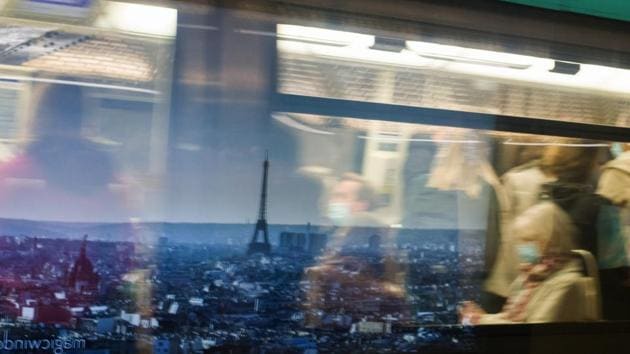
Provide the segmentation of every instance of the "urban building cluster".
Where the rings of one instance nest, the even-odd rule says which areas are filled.
[[[456,304],[479,290],[474,283],[464,284],[462,279],[474,279],[475,274],[463,274],[481,270],[475,254],[481,251],[481,246],[460,250],[461,241],[449,234],[418,231],[417,242],[403,242],[391,245],[379,244],[369,236],[364,244],[356,244],[337,250],[325,249],[326,235],[290,232],[279,235],[279,244],[271,253],[247,255],[242,245],[195,244],[174,242],[164,237],[152,244],[90,240],[52,239],[21,236],[0,236],[0,312],[3,327],[9,328],[13,337],[58,336],[86,340],[88,349],[114,353],[141,352],[167,353],[248,352],[253,348],[262,352],[345,352],[359,348],[378,350],[384,348],[413,352],[423,346],[456,345],[466,333],[461,327],[438,326],[456,323]]]

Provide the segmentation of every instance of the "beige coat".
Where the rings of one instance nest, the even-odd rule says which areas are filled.
[[[500,210],[500,240],[498,248],[496,261],[485,284],[486,291],[505,297],[509,296],[509,287],[516,278],[518,274],[519,259],[516,253],[516,241],[509,230],[513,220],[519,215],[537,202],[542,185],[553,180],[543,174],[536,164],[528,164],[523,167],[516,167],[502,176],[502,185],[495,188]]]
[[[535,291],[525,310],[525,323],[555,322],[570,322],[594,320],[595,318],[592,301],[587,298],[588,291],[594,289],[586,289],[585,277],[581,274],[581,267],[578,260],[572,260],[560,270],[545,280]],[[496,314],[486,314],[481,317],[479,324],[501,324],[512,323],[510,320],[503,318],[504,313],[500,312]],[[510,296],[515,296],[523,288],[524,276],[519,276],[509,288]]]

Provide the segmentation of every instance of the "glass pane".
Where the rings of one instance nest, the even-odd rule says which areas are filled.
[[[10,1],[0,19],[0,246],[0,349],[11,351],[42,345],[72,352],[144,353],[257,352],[474,352],[517,333],[513,346],[525,350],[560,334],[620,331],[617,320],[630,320],[628,304],[629,161],[627,143],[561,137],[566,131],[542,131],[545,136],[503,131],[489,123],[484,130],[445,126],[436,110],[423,110],[417,121],[401,122],[404,107],[447,108],[462,123],[476,111],[515,120],[531,117],[567,123],[596,123],[612,133],[628,126],[626,104],[628,71],[513,54],[490,42],[482,50],[460,44],[428,42],[416,35],[382,37],[356,26],[347,29],[334,21],[309,21],[308,26],[289,12],[257,11],[184,3],[153,5],[108,1]],[[375,104],[371,119],[352,117],[334,111],[338,99]],[[320,98],[322,114],[301,114],[288,103],[298,95]],[[398,105],[379,116],[384,104]]]

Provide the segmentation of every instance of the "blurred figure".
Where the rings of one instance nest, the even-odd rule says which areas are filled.
[[[630,319],[630,307],[627,303],[627,297],[630,293],[625,285],[628,272],[628,263],[624,239],[621,232],[619,210],[604,196],[595,193],[602,163],[607,157],[607,149],[600,147],[579,147],[553,146],[546,151],[541,164],[543,170],[546,174],[556,178],[555,182],[547,183],[543,189],[543,197],[552,201],[562,208],[571,218],[577,229],[577,247],[592,252],[598,263],[602,295],[603,317],[608,320],[617,320]]]
[[[493,314],[501,310],[509,293],[509,287],[518,274],[518,260],[514,243],[514,239],[505,232],[516,217],[538,202],[542,184],[553,181],[554,177],[545,174],[541,168],[539,156],[532,153],[531,157],[538,157],[519,166],[512,168],[501,177],[501,185],[494,189],[494,202],[489,213],[489,222],[486,238],[486,266],[489,271],[489,275],[485,283],[481,303],[484,309]]]
[[[624,221],[624,225],[630,225],[630,144],[619,144],[618,156],[613,160],[603,166],[601,175],[597,189],[597,193],[607,198],[615,205],[624,209],[623,217]]]
[[[511,227],[511,233],[514,237],[518,256],[519,271],[516,280],[510,285],[508,299],[502,310],[495,314],[488,314],[475,303],[467,302],[460,310],[460,318],[463,324],[525,323],[546,322],[561,322],[595,320],[589,309],[586,297],[586,292],[581,282],[582,270],[579,261],[572,257],[571,250],[575,248],[574,238],[577,232],[570,217],[554,203],[546,201],[536,204],[517,217]]]
[[[551,145],[546,147],[540,160],[535,160],[525,165],[513,169],[502,177],[503,187],[496,193],[499,200],[499,215],[498,228],[500,242],[496,261],[485,285],[486,293],[483,297],[482,304],[487,311],[494,312],[501,308],[509,290],[509,285],[518,274],[517,251],[514,245],[515,239],[504,230],[510,230],[512,221],[530,207],[539,202],[541,194],[554,201],[569,214],[579,230],[578,248],[587,250],[597,256],[595,244],[600,237],[597,229],[599,212],[608,202],[592,193],[597,182],[600,161],[604,158],[602,147],[588,141],[567,139],[562,141],[563,145]]]
[[[354,226],[377,227],[383,225],[372,212],[377,203],[376,198],[376,193],[366,180],[354,173],[345,173],[338,182],[334,185],[330,194],[329,201],[327,208],[327,214],[331,222],[336,226]]]
[[[114,166],[109,156],[94,143],[81,137],[81,126],[83,114],[83,93],[80,87],[72,85],[37,84],[34,88],[32,141],[27,144],[22,153],[0,167],[0,217],[70,221],[90,221],[123,220],[127,218],[128,212],[122,195],[113,191],[111,186],[116,180]]]
[[[611,202],[612,206],[608,206],[608,219],[600,218],[600,227],[608,227],[608,234],[614,236],[607,242],[598,242],[598,253],[607,259],[600,259],[600,266],[606,268],[601,275],[603,283],[611,289],[605,289],[606,295],[604,303],[604,313],[608,318],[623,319],[630,319],[630,305],[627,300],[630,296],[630,283],[628,274],[630,235],[630,148],[629,144],[617,144],[618,150],[617,157],[603,166],[597,189],[597,193]],[[618,214],[618,221],[614,218]],[[614,237],[621,234],[623,237]]]
[[[32,139],[16,157],[0,166],[0,218],[30,219],[42,221],[89,222],[128,222],[132,214],[121,188],[115,189],[114,185],[120,185],[112,158],[95,143],[82,137],[83,107],[84,98],[82,88],[74,85],[58,84],[37,84],[33,91]],[[150,281],[138,281],[132,296],[136,310],[144,316],[151,316],[152,285]],[[114,236],[116,241],[138,242],[140,233],[135,224],[127,223],[123,231]],[[137,269],[131,260],[127,266],[127,277],[149,278],[150,269]],[[84,306],[83,302],[74,302],[76,298],[81,299],[82,294],[76,295],[69,289],[68,296],[70,306]],[[139,245],[132,248],[134,252],[149,254]],[[80,260],[83,268],[85,261],[85,243]],[[111,287],[108,291],[118,291]]]
[[[434,142],[410,142],[408,155],[404,169],[404,192],[402,225],[407,228],[447,228],[456,229],[458,225],[458,192],[451,190],[441,190],[427,186],[430,176],[434,158],[438,149]],[[423,136],[414,136],[414,138],[426,138]]]
[[[397,318],[411,316],[405,303],[404,288],[405,271],[390,253],[393,248],[392,230],[384,226],[371,212],[376,204],[375,191],[360,175],[346,172],[332,188],[327,205],[327,213],[334,226],[327,250],[316,265],[305,269],[305,279],[308,283],[305,308],[307,326],[314,327],[336,326],[348,329],[351,323],[364,319],[379,321],[388,315]]]

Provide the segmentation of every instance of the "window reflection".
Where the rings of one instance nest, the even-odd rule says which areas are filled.
[[[586,322],[630,320],[628,261],[630,162],[628,144],[559,137],[568,132],[550,131],[545,136],[520,133],[488,124],[481,129],[412,123],[391,112],[375,119],[346,117],[327,106],[325,112],[310,114],[274,98],[292,95],[427,108],[418,121],[447,108],[463,126],[472,112],[575,123],[596,123],[606,128],[626,125],[627,71],[584,64],[573,74],[557,72],[554,60],[410,39],[391,39],[363,33],[277,23],[262,14],[200,6],[182,7],[175,37],[175,9],[153,8],[170,26],[157,28],[114,13],[132,5],[109,2],[95,24],[64,27],[57,23],[3,18],[0,30],[17,43],[0,43],[16,49],[0,58],[0,268],[0,325],[49,336],[64,333],[87,339],[90,348],[119,348],[121,353],[169,347],[169,352],[248,351],[285,352],[418,351],[426,347],[449,349],[465,347],[477,325]]]

